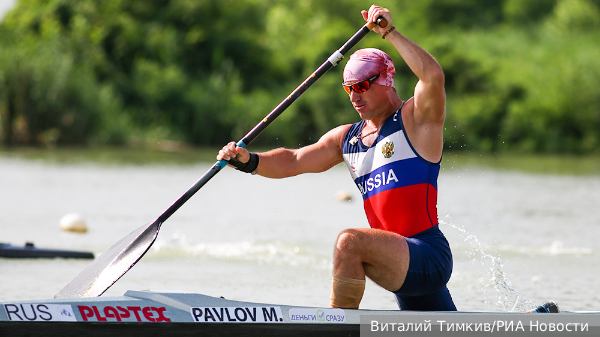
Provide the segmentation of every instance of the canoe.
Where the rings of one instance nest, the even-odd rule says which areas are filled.
[[[548,329],[550,323],[555,328],[583,331],[585,323],[587,331],[600,333],[600,312],[544,314],[532,313],[415,312],[392,310],[356,310],[280,305],[238,301],[192,293],[140,291],[127,291],[123,296],[111,297],[67,298],[27,301],[0,302],[0,330],[8,336],[106,336],[125,335],[129,337],[142,336],[221,336],[225,335],[246,336],[305,336],[309,335],[346,336],[367,336],[372,332],[386,332],[393,327],[395,336],[400,331],[429,332],[433,334],[451,331],[513,331],[530,331],[532,323],[539,332]]]
[[[16,246],[4,243],[0,243],[0,257],[7,258],[70,258],[93,259],[94,257],[93,253],[87,252],[64,250],[41,248],[36,247],[33,243],[28,242],[23,246]]]

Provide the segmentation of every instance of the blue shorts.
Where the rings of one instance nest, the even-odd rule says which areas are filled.
[[[393,292],[399,307],[402,310],[433,311],[457,311],[446,285],[452,272],[453,263],[452,256],[448,242],[437,225],[409,238],[405,238],[408,244],[410,255],[409,269],[404,283],[398,291]]]

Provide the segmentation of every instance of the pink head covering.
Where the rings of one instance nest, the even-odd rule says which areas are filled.
[[[395,69],[392,59],[384,52],[378,49],[372,48],[367,48],[365,49],[361,49],[352,54],[347,62],[343,73],[344,83],[348,84],[360,81],[365,80],[381,72],[390,71],[382,75],[373,83],[380,85],[394,87],[394,79]]]

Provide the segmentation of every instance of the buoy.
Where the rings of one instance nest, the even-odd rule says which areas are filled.
[[[352,195],[347,191],[345,190],[341,190],[336,193],[336,197],[338,200],[339,201],[351,201],[352,199]]]
[[[74,232],[79,233],[83,233],[87,232],[87,226],[81,215],[74,213],[69,213],[62,217],[59,222],[59,226],[61,231]]]

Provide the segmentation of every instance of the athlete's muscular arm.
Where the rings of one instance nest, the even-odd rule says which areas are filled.
[[[423,122],[443,122],[445,114],[445,100],[444,77],[443,71],[439,64],[430,54],[396,30],[395,30],[386,35],[385,39],[391,43],[397,50],[411,70],[419,79],[415,92],[415,118],[419,119]],[[393,26],[393,21],[389,10],[373,5],[368,12],[364,11],[362,13],[364,18],[369,22],[373,22],[380,16],[384,16],[388,21],[387,27],[383,28],[376,26],[375,31],[381,34]]]
[[[343,161],[342,150],[342,140],[350,125],[344,125],[331,130],[325,134],[315,143],[299,149],[290,149],[280,148],[259,154],[259,164],[256,171],[260,175],[271,178],[282,178],[289,177],[305,173],[315,173],[324,171]],[[236,146],[234,142],[231,142],[222,149],[217,157],[218,160],[224,159],[228,160],[233,157],[242,162],[247,162],[249,159],[249,154],[247,150]]]
[[[446,112],[445,107],[446,97],[444,85],[445,80],[443,70],[435,59],[423,49],[396,30],[385,35],[385,39],[395,47],[403,59],[419,80],[415,88],[414,99],[407,102],[403,113],[403,117],[409,138],[416,148],[417,152],[430,161],[440,160],[443,144],[442,130]],[[389,10],[374,5],[367,11],[362,12],[364,18],[369,22],[373,22],[381,15],[387,19],[389,25],[385,28],[377,27],[373,30],[380,34],[384,33],[393,26],[393,21]]]

